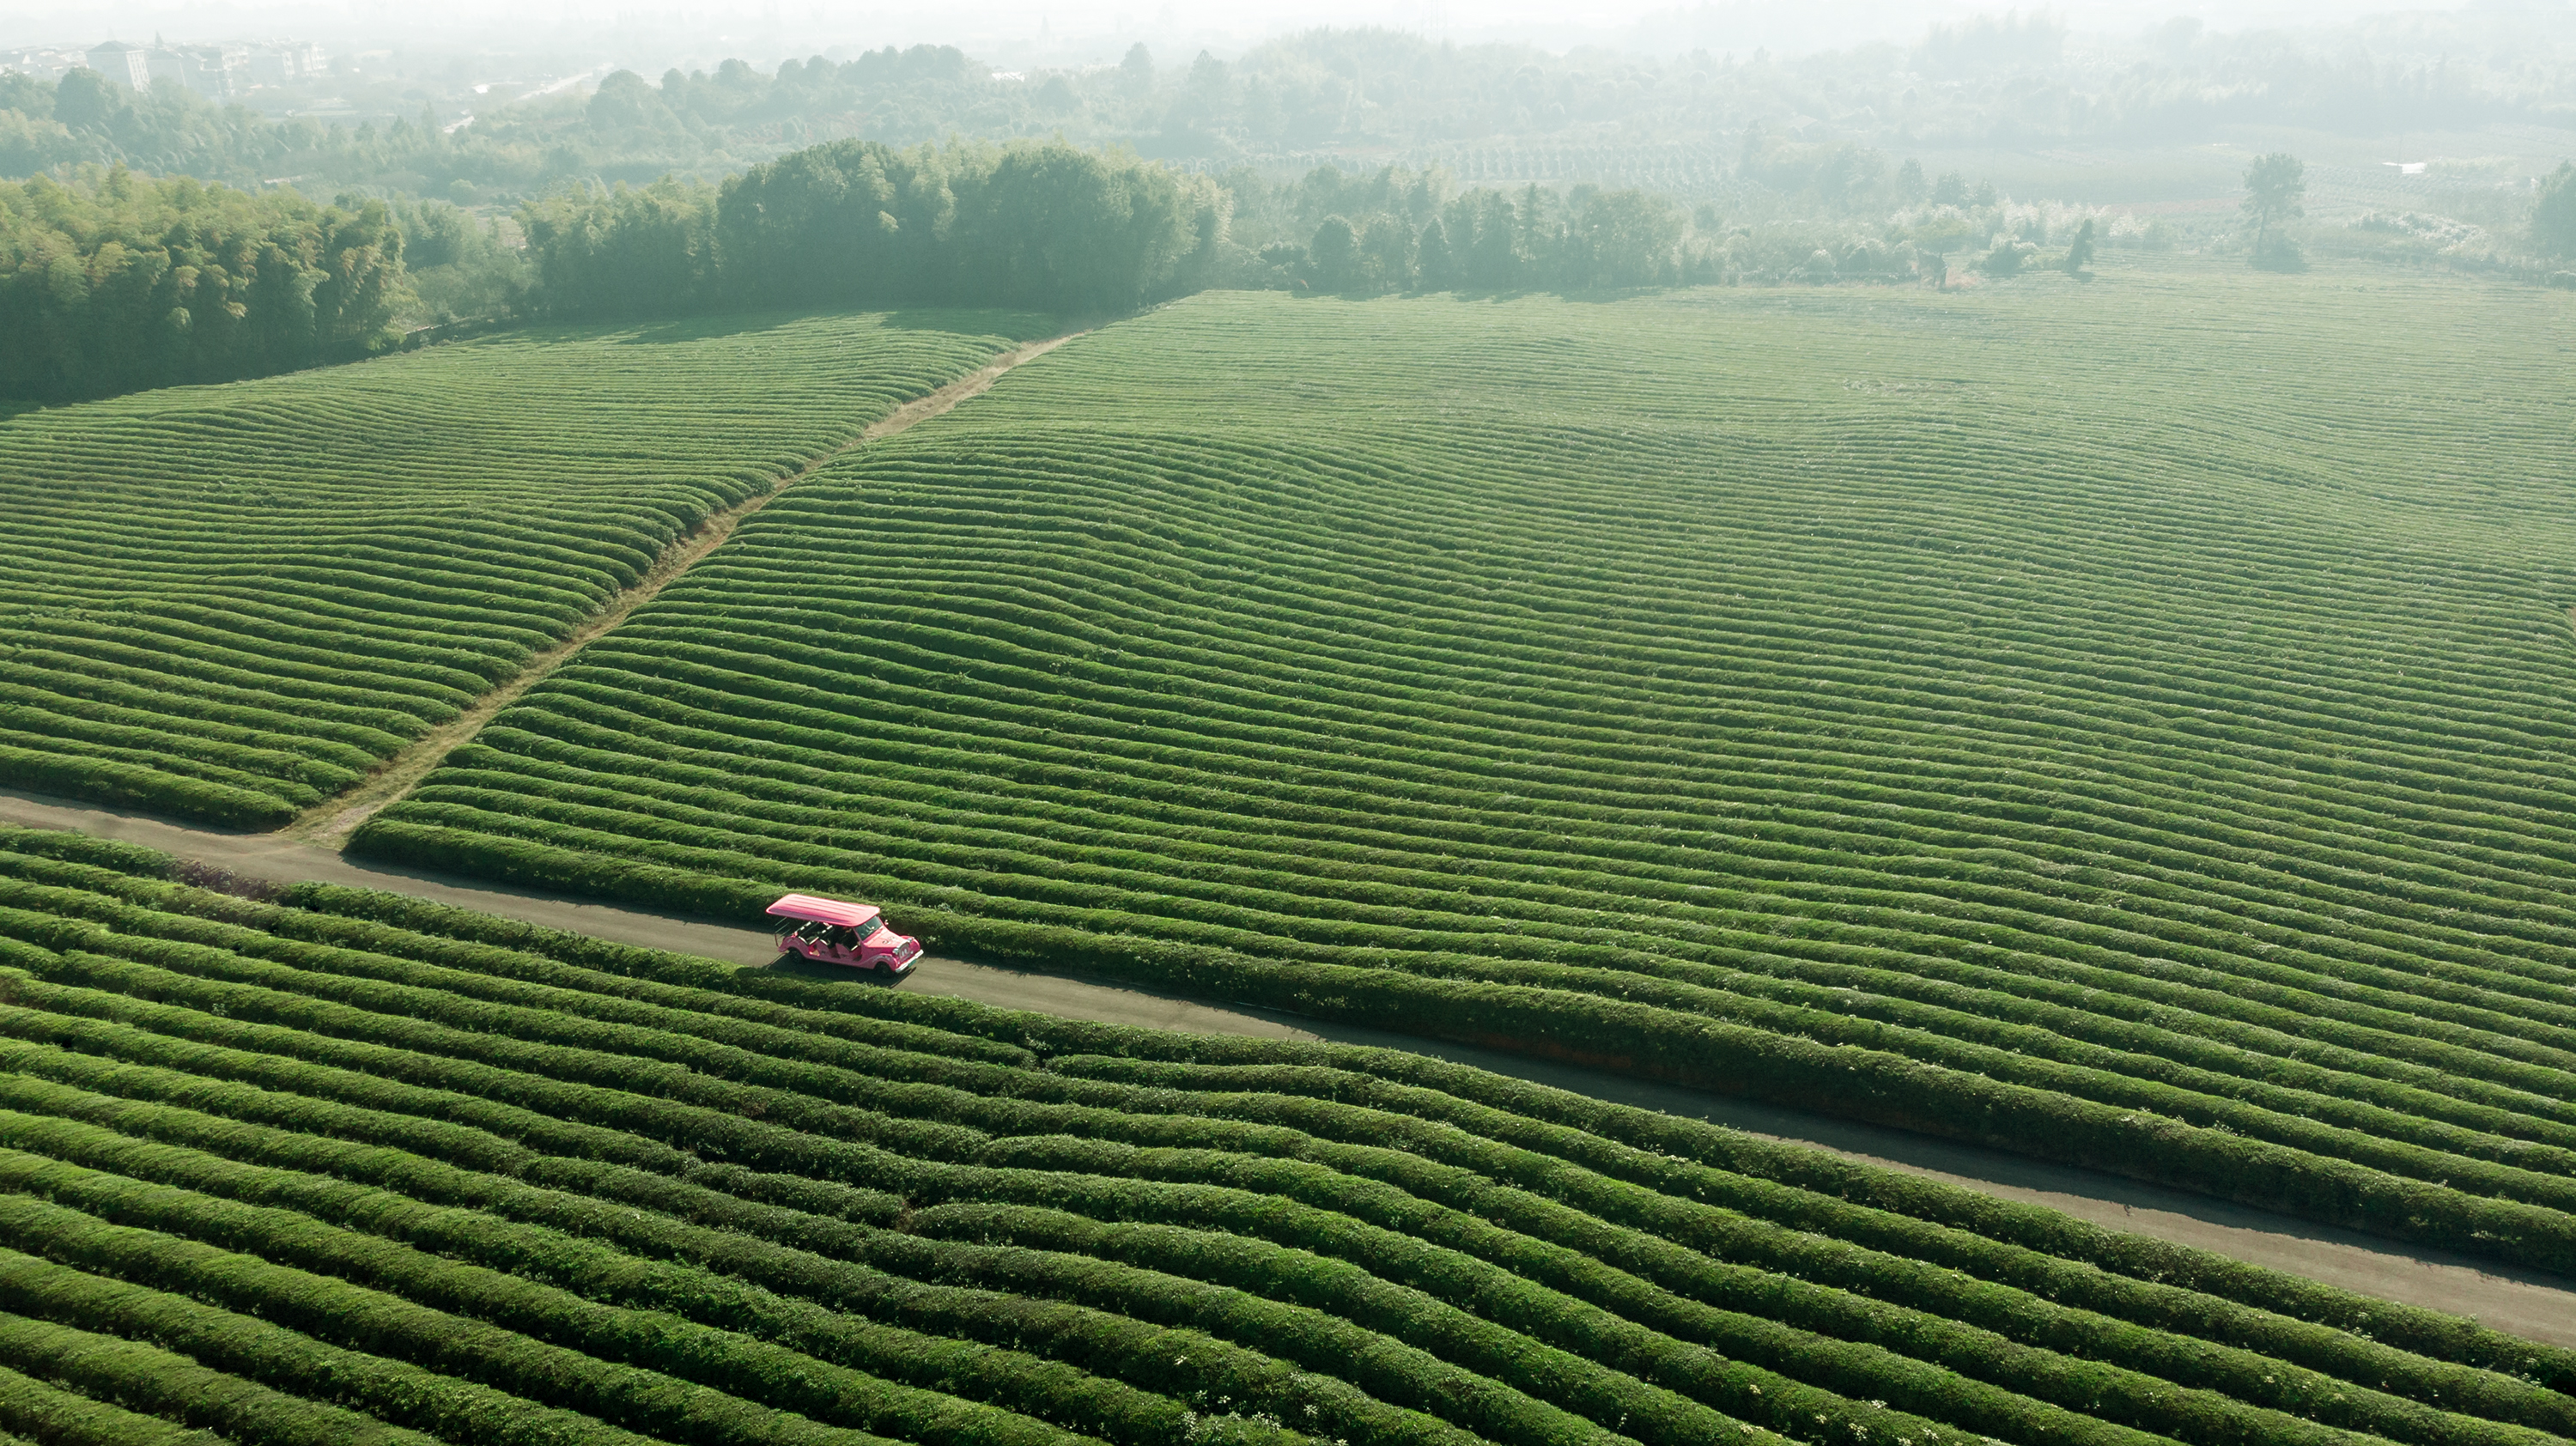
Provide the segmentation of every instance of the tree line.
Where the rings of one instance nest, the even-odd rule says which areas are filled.
[[[2576,90],[2565,73],[2461,58],[2523,54],[2551,39],[2528,18],[2500,10],[2446,16],[2391,49],[2348,27],[2291,38],[2276,31],[2204,32],[2193,20],[2068,48],[2065,24],[2038,11],[1932,27],[1916,48],[1870,45],[1793,57],[1751,53],[1703,8],[1657,21],[1661,59],[1502,45],[1455,46],[1383,28],[1307,31],[1264,42],[1232,61],[1130,52],[1118,66],[1000,72],[955,47],[926,45],[755,67],[737,58],[700,72],[610,73],[595,91],[496,105],[483,98],[461,130],[454,109],[343,127],[209,103],[169,79],[134,93],[82,68],[52,82],[0,72],[0,176],[95,161],[242,184],[279,174],[476,203],[514,203],[575,179],[646,181],[667,171],[715,176],[825,140],[858,136],[906,146],[952,135],[993,140],[1058,135],[1083,145],[1123,144],[1148,157],[1275,167],[1315,151],[1441,152],[1468,182],[1551,173],[1556,151],[1614,129],[1626,154],[1602,180],[1727,204],[1764,222],[1876,211],[1917,201],[1888,163],[1889,148],[2032,148],[2076,142],[2178,144],[2251,122],[2369,134],[2513,123],[2563,126],[2576,111]],[[363,105],[408,107],[388,86]]]
[[[53,400],[264,374],[365,354],[399,340],[391,321],[404,298],[403,235],[382,203],[323,206],[289,190],[250,194],[184,177],[145,179],[120,166],[61,181],[41,176],[0,190],[0,370],[0,396]]]
[[[558,194],[521,211],[544,311],[561,317],[611,317],[727,306],[960,304],[1010,306],[1070,313],[1116,311],[1206,283],[1226,232],[1228,194],[1212,182],[1114,151],[1089,151],[1064,142],[963,143],[902,149],[851,139],[812,147],[729,178],[720,187],[671,177],[640,188],[585,187]]]
[[[1443,173],[1390,167],[1371,174],[1349,175],[1326,165],[1275,191],[1248,174],[1227,177],[1238,203],[1264,213],[1258,224],[1283,237],[1256,252],[1291,282],[1316,290],[1352,294],[1415,290],[1586,289],[1720,280],[1707,230],[1715,228],[1714,212],[1704,207],[1701,228],[1671,199],[1648,191],[1579,185],[1563,193],[1534,183],[1508,191],[1478,186],[1453,192]]]
[[[400,341],[399,323],[507,316],[612,319],[726,308],[969,304],[1100,315],[1204,287],[1284,287],[1358,295],[1421,290],[1587,289],[1676,284],[1947,280],[1952,252],[1985,247],[1966,264],[1995,277],[2046,264],[2082,275],[2100,241],[2092,217],[2008,204],[1952,173],[1928,181],[1910,161],[1900,172],[1927,203],[1868,233],[1825,225],[1733,224],[1645,189],[1455,188],[1439,169],[1349,174],[1327,165],[1280,184],[1242,167],[1214,181],[1115,150],[1089,150],[1061,140],[895,147],[858,139],[813,146],[714,184],[670,176],[643,186],[580,185],[519,208],[520,249],[492,222],[443,202],[314,201],[287,189],[257,193],[91,166],[0,190],[0,396],[54,400],[257,375],[380,351]],[[2250,168],[2245,213],[2256,265],[2295,269],[2303,167],[2280,154]],[[2576,167],[2563,166],[2539,187],[2531,235],[2540,256],[2576,256]]]
[[[614,72],[590,96],[565,95],[481,108],[464,126],[451,128],[434,108],[347,125],[301,117],[269,119],[242,104],[215,104],[167,77],[135,91],[79,67],[54,82],[0,70],[0,176],[22,177],[67,166],[120,163],[152,174],[184,174],[246,187],[267,176],[294,175],[331,187],[360,187],[475,204],[516,202],[577,179],[647,181],[668,171],[722,173],[821,140],[856,132],[909,142],[952,133],[973,134],[1000,87],[953,47],[872,52],[848,63],[786,61],[773,79],[734,59],[709,72],[668,72],[657,86],[628,71]]]
[[[713,185],[670,177],[643,187],[580,186],[520,208],[526,255],[506,254],[489,226],[444,203],[315,202],[289,189],[254,192],[97,166],[0,189],[0,396],[53,401],[260,375],[381,351],[402,341],[396,318],[496,314],[609,319],[730,307],[973,305],[1078,313],[1113,312],[1209,283],[1225,235],[1228,194],[1214,183],[1113,151],[1088,151],[1063,142],[965,143],[904,149],[847,140],[810,148]],[[405,270],[406,241],[423,270]]]

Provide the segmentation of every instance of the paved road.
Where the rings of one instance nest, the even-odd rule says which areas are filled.
[[[2378,1297],[2475,1317],[2488,1327],[2576,1348],[2576,1283],[2487,1265],[2467,1257],[2413,1248],[2185,1193],[1973,1147],[1603,1072],[1375,1030],[1240,1009],[1063,977],[927,956],[903,988],[1100,1022],[1287,1039],[1321,1039],[1426,1053],[1602,1099],[1700,1119],[1941,1180],[1999,1198],[2049,1206],[2095,1223],[2204,1249]],[[766,931],[578,902],[449,877],[352,861],[323,848],[278,837],[204,832],[70,802],[0,790],[0,824],[60,827],[133,842],[276,882],[311,880],[378,888],[604,938],[758,966],[775,957]]]

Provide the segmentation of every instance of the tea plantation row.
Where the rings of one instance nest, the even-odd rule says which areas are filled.
[[[1940,1185],[1407,1054],[1095,1026],[621,946],[361,891],[306,885],[265,903],[173,883],[169,859],[71,833],[0,833],[0,1431],[50,1440],[155,1440],[182,1426],[264,1441],[1012,1443],[1622,1446],[1788,1439],[1815,1443],[2272,1443],[2539,1446],[2576,1437],[2576,1354]]]
[[[870,317],[732,319],[616,333],[540,333],[455,345],[373,363],[226,386],[175,389],[0,418],[0,513],[9,519],[8,566],[0,571],[0,783],[225,826],[266,829],[351,784],[410,740],[449,719],[644,574],[659,551],[714,512],[767,488],[897,406],[980,364],[1025,317],[960,313],[945,329]]]
[[[362,851],[536,884],[749,916],[782,887],[872,898],[943,946],[1630,1068],[2117,1170],[2315,1218],[2576,1272],[2576,851],[2566,710],[2576,543],[2548,480],[2576,470],[2553,347],[2576,317],[2472,284],[2251,278],[2186,269],[1999,295],[1686,294],[1603,304],[1202,296],[1073,342],[952,416],[832,465],[515,707],[355,840]]]

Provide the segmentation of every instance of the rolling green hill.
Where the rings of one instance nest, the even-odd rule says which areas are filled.
[[[0,417],[0,513],[8,519],[7,566],[0,569],[0,782],[234,827],[277,827],[464,708],[639,579],[672,540],[851,439],[892,408],[976,367],[1031,319],[1001,313],[921,317],[730,318],[617,331],[538,331],[437,348],[376,362],[222,386],[179,388]]]
[[[183,1427],[272,1442],[774,1443],[1182,1446],[1648,1446],[1793,1440],[1828,1446],[2147,1446],[2161,1442],[2541,1446],[2576,1436],[2576,1354],[1899,1174],[1404,1053],[1098,1026],[614,945],[365,891],[306,885],[262,901],[176,883],[170,859],[66,833],[0,832],[0,1429],[48,1441],[175,1440]]]
[[[2185,264],[1975,291],[1715,291],[1599,301],[1438,297],[1360,303],[1212,293],[1106,328],[1014,373],[976,405],[828,467],[510,711],[356,839],[372,853],[560,888],[738,913],[786,886],[875,898],[944,946],[1614,1066],[2003,1146],[2561,1271],[2576,1270],[2576,834],[2567,823],[2576,530],[2562,504],[2576,455],[2566,396],[2576,297],[2377,272],[2274,277]]]

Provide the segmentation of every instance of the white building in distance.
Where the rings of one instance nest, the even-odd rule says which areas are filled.
[[[111,40],[91,48],[86,54],[87,65],[112,83],[134,90],[148,90],[152,76],[149,50],[144,47]]]
[[[155,79],[169,79],[206,98],[219,102],[234,99],[257,85],[285,86],[324,75],[329,59],[320,45],[298,41],[140,46],[111,40],[86,51],[86,64],[116,86],[146,92]]]
[[[282,86],[322,76],[327,72],[328,58],[321,45],[304,42],[269,42],[251,44],[247,50],[246,75],[250,84]]]
[[[178,45],[158,47],[149,52],[148,67],[152,77],[173,79],[205,98],[220,102],[247,88],[247,48],[236,45]]]

